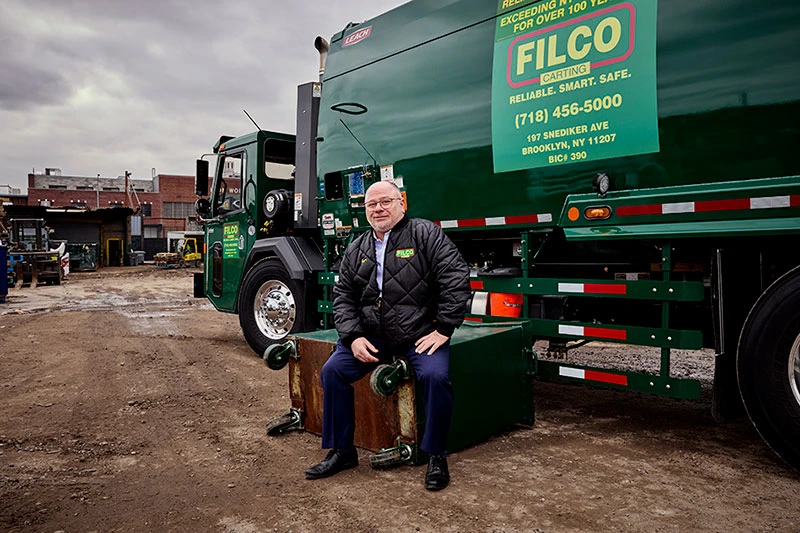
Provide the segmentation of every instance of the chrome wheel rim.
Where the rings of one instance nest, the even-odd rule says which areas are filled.
[[[788,364],[788,374],[790,386],[796,403],[800,406],[800,335],[799,333],[791,348]]]
[[[294,296],[289,288],[283,283],[277,280],[269,280],[260,287],[254,300],[254,314],[257,325],[262,334],[273,340],[279,340],[283,338],[292,330],[296,317],[296,308]]]

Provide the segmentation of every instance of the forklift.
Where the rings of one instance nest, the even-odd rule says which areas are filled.
[[[49,230],[44,219],[38,218],[10,219],[10,246],[8,252],[9,267],[14,279],[14,288],[20,288],[27,283],[33,289],[41,282],[51,284],[60,285],[63,278],[61,263],[61,257],[64,253],[65,243],[55,249],[50,250]]]

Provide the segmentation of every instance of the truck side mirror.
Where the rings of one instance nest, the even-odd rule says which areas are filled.
[[[209,168],[209,162],[201,159],[196,161],[196,169],[195,192],[197,196],[208,196]]]
[[[211,210],[211,206],[208,200],[204,198],[198,198],[195,203],[195,210],[201,219],[206,217],[210,214]]]

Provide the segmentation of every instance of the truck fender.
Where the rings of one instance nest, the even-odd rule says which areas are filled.
[[[275,257],[279,259],[289,273],[292,279],[303,280],[307,273],[324,271],[323,255],[317,243],[311,239],[307,238],[286,236],[262,239],[258,240],[253,246],[246,260],[244,272],[248,271],[257,261],[265,257]]]

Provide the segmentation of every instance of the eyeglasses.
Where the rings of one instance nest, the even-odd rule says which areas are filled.
[[[384,198],[377,201],[372,201],[365,203],[365,207],[370,210],[375,209],[379,204],[383,209],[388,209],[394,201],[402,201],[402,198]]]

